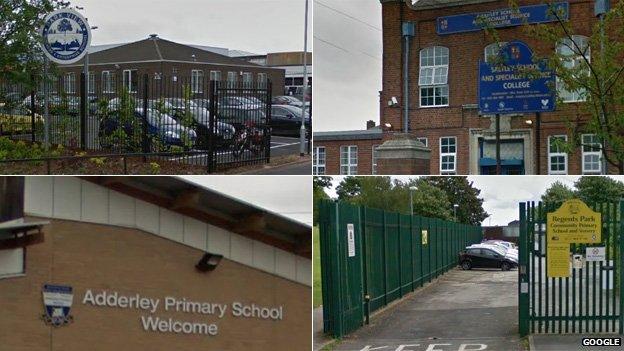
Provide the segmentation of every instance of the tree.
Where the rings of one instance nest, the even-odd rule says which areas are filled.
[[[413,192],[413,204],[414,214],[426,217],[434,218],[438,218],[446,220],[453,220],[453,215],[452,204],[449,200],[445,191],[431,184],[426,179],[419,179],[417,180],[413,180],[401,186],[405,198],[409,200],[409,195],[410,187],[416,186],[417,190]]]
[[[323,199],[329,199],[329,197],[323,189],[331,187],[332,177],[323,176],[321,177],[314,177],[313,180],[313,226],[318,224],[319,213],[318,212],[319,202]]]
[[[356,196],[360,194],[361,187],[360,182],[361,177],[345,177],[336,188],[336,192],[339,200],[345,201],[349,201]]]
[[[39,46],[41,39],[39,31],[45,17],[48,13],[58,8],[67,7],[71,3],[58,0],[2,0],[0,4],[0,80],[30,83],[30,77],[32,73],[41,74],[43,64],[42,53]]]
[[[604,16],[604,20],[593,24],[588,34],[587,23],[582,21],[566,21],[561,10],[554,6],[555,2],[550,0],[550,13],[556,21],[552,23],[540,24],[531,24],[525,23],[522,27],[528,36],[540,42],[542,46],[550,49],[534,55],[534,63],[546,61],[548,66],[557,75],[557,84],[551,88],[555,91],[559,107],[569,112],[565,121],[571,139],[566,141],[556,140],[558,146],[569,153],[580,147],[602,151],[602,157],[611,165],[618,168],[620,174],[624,174],[624,88],[624,13],[624,1],[612,2],[612,9]],[[502,42],[496,30],[484,23],[485,30],[498,42]],[[582,103],[576,104],[562,104],[564,98],[571,96]],[[537,72],[526,71],[518,73],[537,77]],[[596,135],[596,139],[582,138],[584,134]],[[518,1],[511,0],[512,8],[518,9]]]
[[[541,200],[546,208],[550,208],[555,205],[564,201],[574,198],[575,195],[573,190],[571,188],[559,181],[556,181],[549,187],[541,197]]]
[[[576,181],[574,185],[576,189],[575,195],[583,201],[587,203],[596,203],[617,202],[624,197],[624,183],[621,182],[608,177],[599,177],[585,176]]]
[[[476,225],[480,225],[489,215],[483,208],[483,199],[479,198],[481,190],[474,187],[472,182],[469,182],[466,177],[426,177],[424,181],[444,191],[446,194],[452,206],[458,204],[457,213],[457,221],[461,223]]]

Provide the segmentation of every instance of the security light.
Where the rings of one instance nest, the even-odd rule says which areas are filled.
[[[222,255],[214,254],[206,252],[196,265],[195,268],[201,272],[206,272],[214,270],[219,264],[223,257]]]
[[[389,102],[388,100],[388,105],[392,107],[398,106],[398,100],[397,98],[393,96]]]
[[[532,120],[527,120],[524,122],[528,125],[532,125],[533,124]]]
[[[388,123],[385,123],[384,126],[389,129],[393,128],[392,127],[392,124]]]

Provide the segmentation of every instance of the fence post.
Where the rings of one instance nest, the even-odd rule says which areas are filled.
[[[31,126],[31,140],[33,143],[36,141],[35,132],[36,125],[35,116],[35,110],[36,106],[35,99],[35,90],[34,86],[35,82],[34,78],[34,74],[32,75],[31,76],[31,82],[32,84],[30,94],[30,100],[31,104],[30,104]]]
[[[624,306],[624,293],[622,293],[622,287],[624,283],[624,269],[622,257],[624,253],[624,201],[620,201],[619,206],[619,227],[617,231],[618,242],[619,246],[619,255],[617,256],[620,262],[618,268],[618,263],[614,262],[615,267],[619,270],[620,277],[619,278],[620,302],[620,306],[621,306]],[[624,312],[621,307],[620,307],[619,324],[619,334],[622,335],[624,334]]]
[[[144,73],[143,78],[144,79],[143,86],[143,113],[142,134],[142,143],[143,153],[149,153],[150,149],[148,134],[148,100],[149,96],[148,94],[149,86],[148,75]],[[144,162],[146,161],[146,157],[143,155]]]
[[[529,306],[528,283],[527,265],[528,257],[527,236],[526,205],[526,203],[520,203],[519,216],[520,220],[519,247],[518,285],[519,307],[519,332],[521,337],[528,335],[529,323]]]
[[[266,113],[265,111],[266,118],[266,122],[265,133],[267,133],[268,137],[265,137],[265,143],[266,141],[265,150],[266,163],[270,163],[271,151],[272,124],[271,120],[272,100],[272,83],[269,79],[267,83],[266,98]]]
[[[215,120],[218,114],[218,101],[217,103],[218,95],[219,81],[215,80],[211,80],[210,83],[209,101],[210,105],[209,108],[210,110],[209,115],[208,148],[208,156],[207,165],[208,173],[213,173],[215,169],[214,164],[214,157],[215,153],[213,139],[214,141],[214,131],[216,123]]]
[[[87,148],[86,139],[86,132],[87,118],[86,113],[87,103],[86,80],[86,76],[83,71],[80,75],[81,79],[80,80],[80,147],[83,151]]]

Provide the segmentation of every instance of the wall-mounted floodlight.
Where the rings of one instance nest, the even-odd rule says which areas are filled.
[[[223,257],[222,255],[214,254],[206,252],[200,260],[196,265],[197,270],[198,270],[202,272],[206,272],[214,270],[219,264]]]
[[[393,96],[389,102],[388,100],[388,104],[390,107],[394,107],[398,106],[398,100],[397,98]]]

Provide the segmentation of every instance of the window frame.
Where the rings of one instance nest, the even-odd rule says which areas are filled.
[[[430,46],[420,50],[419,55],[419,75],[418,79],[419,93],[419,108],[431,108],[448,107],[450,104],[450,88],[449,84],[450,56],[450,52],[448,48],[443,46]],[[433,105],[423,105],[423,94],[424,90],[431,90],[432,94],[431,97],[426,96],[433,99]],[[444,83],[436,83],[437,71],[442,69],[446,69]],[[422,73],[426,70],[431,70],[431,83],[423,82],[423,76],[429,76]],[[439,57],[446,57],[446,64],[436,64],[436,59]],[[423,58],[431,59],[434,63],[431,65],[423,65]],[[446,104],[436,104],[436,98],[446,98]],[[436,52],[439,49],[446,53],[446,56]],[[446,90],[446,94],[437,94],[441,90]],[[428,56],[429,50],[433,50],[433,56]]]
[[[93,71],[89,71],[88,74],[88,89],[87,94],[95,94],[96,92],[96,73]]]
[[[202,70],[194,69],[192,70],[191,71],[191,93],[196,94],[202,94],[203,92],[203,85],[204,71]]]
[[[585,138],[588,137],[597,138],[597,135],[595,134],[586,133],[581,135],[581,151],[582,163],[582,173],[590,175],[602,174],[602,155],[601,144],[598,142],[590,143],[597,146],[597,150],[587,151],[585,150],[586,146]],[[586,169],[586,164],[585,156],[598,156],[598,169],[596,170],[593,169],[589,170]],[[596,148],[596,147],[588,146],[586,147],[592,148]]]
[[[27,247],[21,247],[23,248],[19,248],[8,250],[4,250],[4,252],[14,251],[17,250],[22,250],[21,255],[21,271],[19,272],[12,273],[0,274],[0,280],[26,276],[26,263]]]
[[[562,86],[560,81],[558,77],[556,79],[556,88],[558,96],[560,97],[563,103],[571,103],[586,102],[587,100],[586,96],[587,92],[585,91],[582,92],[578,91],[569,91]],[[582,57],[585,56],[591,64],[591,47],[589,44],[589,38],[585,36],[581,35],[573,35],[571,40],[572,40],[580,46],[576,40],[579,39],[584,40],[587,47],[587,56],[583,55],[572,52],[572,54],[568,56],[572,62],[572,67],[574,68],[580,63],[578,62],[584,61]],[[572,50],[562,42],[564,42],[571,39],[567,38],[563,38],[560,43],[556,45],[556,52],[561,55],[563,54],[559,51],[563,48]],[[563,99],[562,92],[569,96],[572,96],[572,99]],[[589,68],[588,70],[588,76],[589,74]]]
[[[101,77],[102,81],[102,92],[105,93],[115,93],[115,87],[114,76],[111,71],[102,71]]]
[[[326,147],[324,146],[318,146],[313,148],[313,175],[325,175],[327,171],[326,168]],[[320,156],[321,154],[321,149],[322,151],[322,163],[320,162],[321,160]],[[318,171],[322,168],[322,172]]]
[[[340,175],[358,175],[358,145],[340,145]],[[346,164],[343,163],[343,154],[346,147],[346,150],[348,163]],[[353,152],[355,155],[355,163],[352,163],[353,157]],[[346,174],[343,170],[345,166],[347,171]],[[355,172],[353,172],[352,168],[355,168]]]
[[[136,69],[124,69],[122,73],[123,79],[123,87],[128,89],[128,92],[132,94],[136,94],[138,91],[138,70]],[[137,83],[134,90],[133,89],[133,77],[136,77],[136,83]],[[126,81],[126,73],[130,73],[128,75],[128,81]]]
[[[458,141],[456,136],[442,136],[439,140],[439,167],[440,175],[457,175],[457,164],[458,160],[457,157]],[[454,152],[443,152],[443,147],[445,147],[443,143],[443,139],[454,140]],[[444,165],[443,158],[445,157],[453,157],[453,170],[449,169],[443,170],[443,163]],[[451,143],[445,146],[451,148]]]
[[[263,72],[259,72],[257,75],[257,87],[260,88],[266,88],[267,86],[268,81],[268,77],[267,73]]]
[[[211,70],[210,73],[210,81],[221,81],[222,73],[221,71],[215,70]],[[216,79],[213,79],[213,75],[214,77]]]
[[[563,139],[566,143],[569,136],[561,134],[562,135],[550,135],[548,138],[548,175],[567,175],[569,168],[569,163],[568,154],[559,150],[556,152],[551,152],[551,140],[555,138]],[[552,159],[554,157],[564,157],[564,166],[565,166],[563,171],[552,171],[552,164],[553,166]]]

